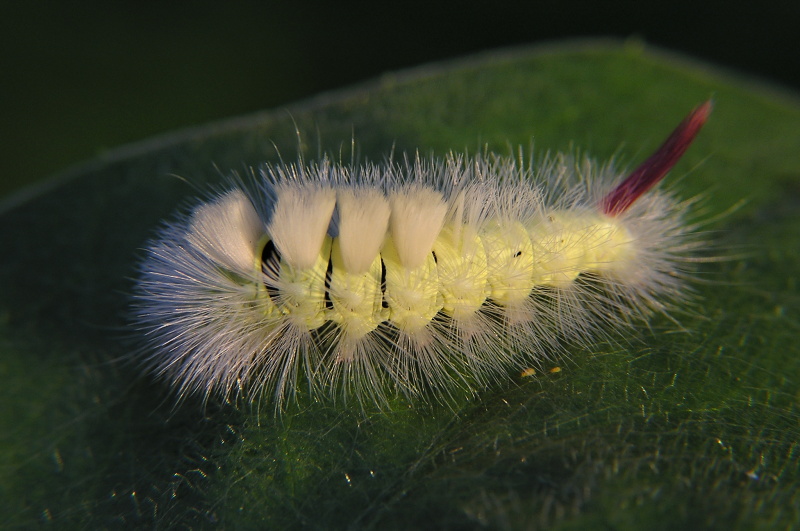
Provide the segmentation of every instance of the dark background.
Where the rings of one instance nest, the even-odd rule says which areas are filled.
[[[796,90],[800,83],[800,1],[747,2],[612,2],[571,0],[519,2],[310,2],[133,2],[92,0],[80,2],[2,2],[0,21],[0,45],[2,137],[3,151],[0,166],[0,195],[109,148],[169,130],[272,107],[378,76],[384,72],[496,48],[573,37],[609,36],[637,40],[679,52]]]

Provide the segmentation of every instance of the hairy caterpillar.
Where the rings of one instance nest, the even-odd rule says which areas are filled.
[[[235,396],[244,391],[271,393],[278,408],[304,377],[312,393],[353,397],[364,403],[383,403],[391,391],[411,397],[446,396],[455,389],[472,391],[559,353],[567,344],[587,345],[591,338],[633,325],[654,312],[666,312],[683,296],[693,252],[702,244],[684,220],[684,205],[663,191],[648,192],[682,156],[708,117],[712,105],[708,102],[694,109],[652,156],[623,180],[611,167],[565,156],[552,157],[536,167],[510,157],[449,155],[445,160],[416,158],[382,164],[342,165],[328,161],[263,166],[249,183],[241,182],[165,226],[147,248],[135,290],[135,322],[146,336],[145,364],[150,371],[169,380],[180,394]]]

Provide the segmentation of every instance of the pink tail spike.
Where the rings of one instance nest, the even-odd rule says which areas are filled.
[[[693,110],[676,128],[658,150],[639,166],[621,183],[603,198],[600,205],[603,213],[610,216],[616,216],[625,212],[637,199],[660,181],[677,162],[692,142],[706,121],[712,109],[712,101],[708,100]]]

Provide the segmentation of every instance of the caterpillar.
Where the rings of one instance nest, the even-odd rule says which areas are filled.
[[[167,380],[181,398],[190,395],[233,397],[271,395],[278,410],[302,388],[312,394],[381,405],[398,393],[412,400],[446,399],[456,393],[472,393],[561,354],[568,345],[588,346],[597,338],[620,333],[656,313],[667,313],[683,300],[692,277],[693,255],[704,243],[685,216],[688,204],[655,187],[684,153],[710,115],[711,101],[694,108],[653,155],[625,177],[608,165],[569,155],[550,156],[536,166],[521,156],[451,154],[443,159],[408,156],[382,163],[341,164],[324,157],[316,162],[267,164],[168,222],[147,245],[134,287],[134,325],[144,337],[141,359],[147,371]]]

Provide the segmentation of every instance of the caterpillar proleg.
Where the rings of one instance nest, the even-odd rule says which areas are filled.
[[[589,345],[595,337],[622,331],[656,313],[666,313],[685,296],[694,253],[703,243],[684,218],[686,205],[655,186],[684,153],[708,117],[712,105],[709,101],[693,110],[652,156],[626,177],[609,166],[566,155],[551,156],[537,166],[516,158],[486,153],[476,156],[452,154],[443,159],[414,157],[377,164],[338,164],[326,158],[314,163],[264,165],[251,176],[167,223],[148,245],[135,288],[135,323],[145,336],[144,362],[148,370],[169,381],[181,397],[189,394],[254,397],[270,393],[279,408],[304,380],[312,393],[381,404],[391,392],[424,399],[474,391],[558,355],[568,345]]]

